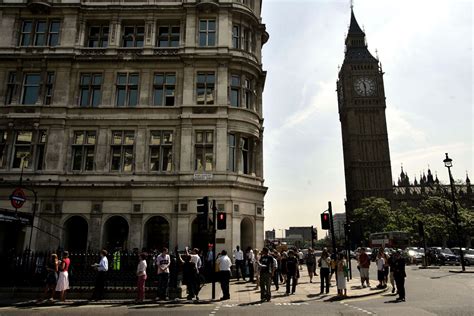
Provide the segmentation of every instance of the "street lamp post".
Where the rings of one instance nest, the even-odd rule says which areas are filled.
[[[452,165],[452,159],[448,157],[448,153],[445,153],[446,157],[443,161],[445,165],[448,169],[450,183],[451,189],[452,207],[453,209],[454,221],[456,228],[459,246],[460,252],[460,257],[462,269],[463,273],[465,270],[464,256],[462,248],[462,238],[461,231],[459,225],[459,217],[458,210],[455,199],[455,191],[454,180],[452,176],[451,169]]]

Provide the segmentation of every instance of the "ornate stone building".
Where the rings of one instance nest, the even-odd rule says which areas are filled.
[[[218,232],[217,248],[230,250],[237,245],[263,247],[264,196],[267,189],[264,185],[262,143],[263,139],[262,95],[266,74],[262,68],[261,49],[269,37],[261,20],[261,0],[124,0],[2,0],[0,4],[0,98],[2,105],[0,109],[0,208],[11,209],[8,198],[22,174],[23,184],[38,193],[31,249],[51,249],[58,245],[72,250],[122,247],[127,249],[138,248],[207,246],[196,222],[196,199],[205,196],[216,200],[219,209],[227,212],[227,230]],[[24,227],[13,232],[15,236],[0,235],[0,249],[26,247],[30,229]],[[34,212],[33,194],[26,191],[28,199],[21,211]],[[9,223],[0,223],[2,231],[10,229]]]
[[[368,50],[365,38],[365,34],[359,26],[351,9],[351,19],[348,33],[345,41],[346,47],[344,62],[340,69],[337,84],[339,115],[341,124],[346,190],[346,212],[349,218],[352,211],[360,205],[361,199],[374,196],[381,197],[391,200],[393,190],[389,146],[385,110],[386,106],[384,90],[383,73],[378,61]]]

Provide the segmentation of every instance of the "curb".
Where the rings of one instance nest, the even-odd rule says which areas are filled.
[[[449,270],[450,273],[457,273],[462,274],[467,273],[474,274],[474,270],[464,271],[460,270],[462,271],[454,270]]]
[[[440,266],[425,266],[427,267],[420,266],[419,269],[440,269]]]

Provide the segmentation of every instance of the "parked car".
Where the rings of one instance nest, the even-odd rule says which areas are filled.
[[[464,260],[465,265],[469,265],[474,264],[474,249],[470,249],[462,248],[463,252]],[[454,247],[456,248],[451,248],[452,252],[460,258],[460,254],[459,247]]]
[[[458,256],[455,255],[449,248],[435,247],[431,247],[430,250],[432,255],[431,255],[433,260],[434,258],[436,264],[443,265],[456,265],[460,263],[459,260]]]

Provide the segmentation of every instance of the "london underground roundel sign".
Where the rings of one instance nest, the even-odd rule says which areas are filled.
[[[16,209],[21,208],[25,202],[26,201],[26,197],[24,191],[20,188],[16,188],[13,192],[10,197],[11,205]]]

